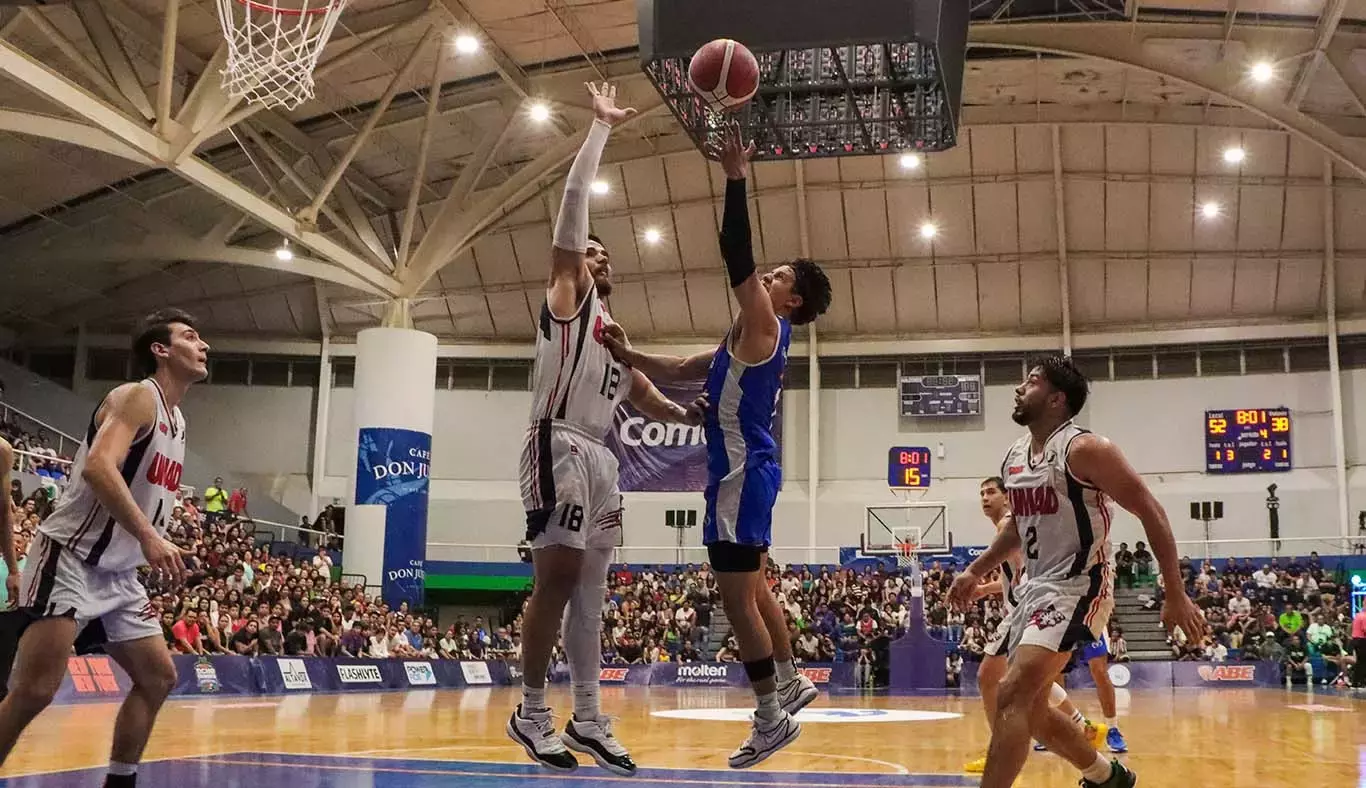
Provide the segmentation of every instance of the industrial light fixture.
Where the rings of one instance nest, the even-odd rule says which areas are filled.
[[[605,181],[600,179],[592,182],[591,187],[592,192],[597,195],[604,195],[608,193],[610,189],[609,184]]]
[[[1273,63],[1263,60],[1255,63],[1249,68],[1249,75],[1254,82],[1261,83],[1265,83],[1269,81],[1273,78],[1275,73]]]
[[[654,228],[648,228],[643,232],[643,237],[646,242],[650,244],[656,244],[661,241],[662,235],[658,229]]]
[[[1210,201],[1202,204],[1201,209],[1202,216],[1207,219],[1212,219],[1220,216],[1221,208],[1218,202]]]
[[[921,163],[921,158],[919,154],[913,153],[903,153],[899,158],[899,162],[902,169],[907,170],[913,170],[918,169]]]
[[[478,38],[472,35],[464,34],[456,35],[455,42],[455,47],[458,52],[462,54],[472,54],[478,52],[481,46]]]
[[[532,120],[538,122],[543,122],[548,120],[551,115],[550,107],[546,103],[538,101],[532,104],[529,109],[529,115]]]
[[[282,241],[281,245],[275,249],[274,253],[277,260],[288,262],[294,258],[294,254],[289,245],[289,241],[287,239]]]
[[[1245,149],[1240,146],[1230,146],[1223,151],[1223,158],[1226,163],[1235,165],[1243,162],[1246,155]]]
[[[937,234],[937,227],[931,222],[927,221],[922,223],[919,229],[919,233],[922,238],[926,240],[932,240]]]

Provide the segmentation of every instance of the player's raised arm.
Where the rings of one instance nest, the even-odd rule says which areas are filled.
[[[149,564],[153,569],[162,570],[178,581],[183,578],[185,568],[178,549],[157,533],[150,520],[134,499],[121,470],[134,441],[140,436],[156,428],[157,414],[156,395],[147,387],[134,383],[121,386],[110,393],[96,415],[97,431],[88,451],[82,477],[90,486],[103,508],[112,514],[117,524],[137,539]]]
[[[595,119],[568,173],[562,202],[554,230],[551,270],[548,285],[548,302],[551,313],[558,318],[570,318],[582,297],[592,285],[585,258],[588,251],[589,233],[588,209],[591,189],[611,128],[637,112],[633,109],[616,107],[616,87],[608,83],[598,86],[589,82],[587,88],[592,95]]]
[[[1086,477],[1078,480],[1096,487],[1127,511],[1139,518],[1159,566],[1167,591],[1162,610],[1162,621],[1170,629],[1178,625],[1188,637],[1198,640],[1206,630],[1203,614],[1185,592],[1176,544],[1166,512],[1115,444],[1106,438],[1089,432],[1076,437],[1070,445],[1067,460],[1070,468],[1084,468]]]
[[[750,158],[755,150],[754,142],[744,143],[738,123],[732,123],[726,130],[720,153],[721,163],[727,178],[720,241],[721,252],[732,288],[739,306],[740,343],[750,358],[763,358],[770,354],[779,334],[779,325],[771,298],[756,273],[747,200],[747,180]]]
[[[11,504],[9,497],[11,472],[14,462],[14,454],[11,445],[4,439],[0,437],[0,493],[7,497],[0,503],[0,551],[8,571],[6,583],[8,606],[12,608],[17,605],[20,589],[20,575],[15,548],[13,530],[14,525],[10,520]]]
[[[642,414],[659,421],[685,424],[693,427],[701,424],[707,405],[706,395],[700,396],[687,406],[676,403],[664,396],[640,369],[631,369],[632,384],[627,400]]]

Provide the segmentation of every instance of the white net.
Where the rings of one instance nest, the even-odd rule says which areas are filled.
[[[314,95],[314,71],[323,48],[326,44],[348,0],[303,0],[302,5],[285,7],[272,0],[217,0],[217,6],[228,48],[226,65],[222,72],[224,89],[229,95],[267,106],[291,110]]]

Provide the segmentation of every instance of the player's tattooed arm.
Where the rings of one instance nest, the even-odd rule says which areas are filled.
[[[11,503],[9,493],[11,482],[11,473],[15,456],[11,445],[0,437],[0,493],[6,497],[0,504],[0,551],[8,571],[6,582],[9,607],[15,606],[18,600],[20,575],[13,531],[15,525],[11,520]]]
[[[646,416],[659,421],[684,424],[694,426],[700,425],[708,404],[705,395],[699,396],[688,407],[668,399],[639,369],[633,369],[631,373],[632,377],[632,384],[628,400],[636,409]]]
[[[121,470],[134,442],[156,426],[157,410],[155,396],[149,388],[134,383],[121,386],[110,393],[96,414],[97,430],[86,456],[83,480],[90,485],[101,505],[112,514],[116,522],[139,541],[148,562],[154,569],[163,571],[178,581],[183,578],[185,567],[178,548],[158,534],[147,514],[141,510],[124,480]]]

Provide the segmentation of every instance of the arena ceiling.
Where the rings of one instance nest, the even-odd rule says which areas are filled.
[[[610,77],[643,115],[613,135],[601,173],[609,191],[593,201],[593,226],[612,248],[618,284],[613,310],[635,338],[713,338],[729,325],[732,308],[715,245],[722,175],[693,149],[638,68],[634,0],[353,0],[321,61],[317,98],[289,113],[232,103],[219,89],[223,42],[213,2],[183,2],[171,27],[158,0],[79,0],[4,10],[0,34],[0,326],[34,337],[74,330],[118,331],[149,307],[173,302],[197,312],[214,334],[304,339],[343,336],[408,311],[415,326],[450,340],[518,341],[532,336],[560,179],[591,117],[582,82]],[[1188,325],[1255,325],[1323,317],[1332,294],[1340,316],[1366,314],[1366,0],[983,0],[974,3],[960,145],[906,168],[899,157],[860,157],[759,164],[752,186],[756,252],[767,263],[809,253],[830,269],[837,290],[824,333],[834,337],[954,337]],[[462,55],[453,44],[456,33],[476,36],[481,51]],[[1273,65],[1273,78],[1260,84],[1248,75],[1257,60]],[[539,100],[553,107],[551,121],[533,121],[527,108]],[[296,257],[282,262],[273,252],[287,236]],[[1246,153],[1240,164],[1224,161],[1232,146]]]

